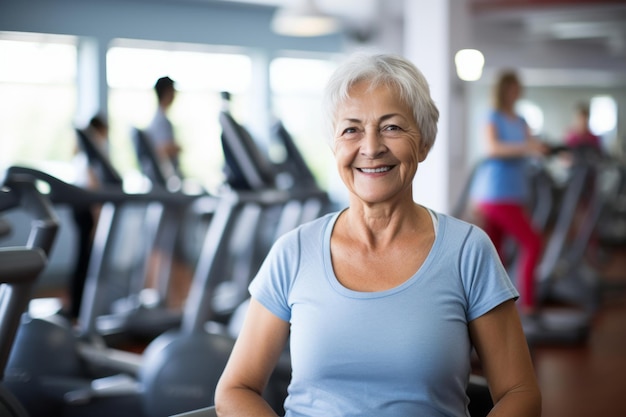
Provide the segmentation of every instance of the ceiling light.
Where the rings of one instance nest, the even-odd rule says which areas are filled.
[[[313,0],[303,0],[294,6],[287,6],[277,9],[273,17],[271,25],[274,32],[280,35],[306,37],[319,36],[331,34],[339,30],[340,24],[337,18],[322,12],[318,9]]]
[[[464,49],[457,52],[455,56],[455,62],[457,74],[460,79],[466,81],[475,81],[481,78],[485,60],[483,55],[480,51],[473,49]]]

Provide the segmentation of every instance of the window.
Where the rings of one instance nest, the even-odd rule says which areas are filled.
[[[542,133],[544,125],[544,115],[542,110],[539,106],[532,102],[526,99],[520,99],[516,105],[518,111],[526,121],[533,135],[539,135]]]
[[[599,136],[602,136],[615,131],[617,124],[617,105],[615,100],[610,96],[601,95],[593,97],[590,102],[590,117],[589,121],[590,129],[593,133]]]
[[[167,75],[176,82],[177,96],[168,114],[174,126],[177,141],[183,149],[180,158],[181,170],[186,177],[196,180],[209,190],[213,190],[223,183],[223,154],[220,139],[221,129],[218,118],[221,107],[220,91],[229,91],[232,96],[232,110],[234,114],[244,113],[245,102],[251,81],[251,61],[248,56],[238,53],[228,53],[216,52],[204,46],[117,40],[107,52],[107,80],[109,87],[110,149],[112,161],[124,176],[137,172],[137,164],[130,136],[131,127],[144,128],[149,124],[156,110],[157,102],[153,87],[157,79]]]
[[[0,114],[0,166],[5,167],[17,164],[27,165],[46,170],[66,180],[71,180],[73,173],[69,164],[74,155],[76,142],[73,127],[76,104],[76,43],[73,37],[39,34],[0,32],[0,62],[9,64],[0,65]]]
[[[272,60],[270,67],[270,81],[273,97],[274,113],[283,123],[288,132],[292,135],[303,156],[321,187],[328,188],[332,179],[330,175],[334,170],[331,151],[324,152],[324,148],[328,141],[327,134],[322,123],[321,100],[325,85],[336,65],[331,59],[321,59],[282,57]],[[274,158],[280,159],[280,155]]]

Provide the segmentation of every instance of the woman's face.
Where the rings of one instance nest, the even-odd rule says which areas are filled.
[[[349,96],[339,107],[336,115],[334,131],[334,152],[340,176],[352,195],[367,203],[385,202],[411,195],[412,182],[419,163],[424,160],[429,150],[421,145],[421,135],[410,108],[399,99],[396,91],[383,84],[369,91],[369,82],[359,82],[351,88]]]
[[[521,85],[519,83],[515,82],[511,82],[507,87],[506,89],[506,93],[505,98],[507,105],[511,106],[515,104],[517,100],[521,97],[522,91]]]

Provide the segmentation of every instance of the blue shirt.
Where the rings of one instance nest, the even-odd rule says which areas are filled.
[[[329,240],[339,213],[332,213],[283,235],[274,246],[250,286],[251,295],[275,315],[291,324],[290,348],[292,363],[292,378],[285,406],[287,417],[375,416],[379,417],[440,416],[466,416],[468,400],[465,391],[471,369],[470,358],[472,348],[467,324],[505,301],[518,296],[487,236],[479,228],[439,213],[434,244],[420,269],[406,282],[389,290],[374,292],[357,292],[342,286],[333,273]]]
[[[508,202],[525,204],[528,196],[527,159],[521,158],[491,158],[483,161],[475,175],[471,190],[471,196],[475,201],[497,203]],[[526,140],[527,132],[527,125],[524,119],[518,116],[512,118],[498,111],[492,111],[489,116],[489,122],[495,126],[496,134],[499,140],[509,143],[522,143]]]

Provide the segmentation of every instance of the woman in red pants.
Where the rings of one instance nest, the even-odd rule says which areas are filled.
[[[528,157],[544,155],[549,150],[546,146],[531,136],[526,120],[515,112],[515,104],[521,95],[522,87],[516,72],[506,71],[500,74],[493,91],[493,108],[490,112],[485,134],[487,158],[478,171],[472,189],[472,197],[477,206],[485,230],[502,256],[502,245],[505,237],[512,237],[520,247],[520,256],[516,280],[519,292],[522,313],[531,314],[535,311],[535,270],[540,258],[542,247],[541,236],[533,226],[526,207],[529,189],[526,168]]]

